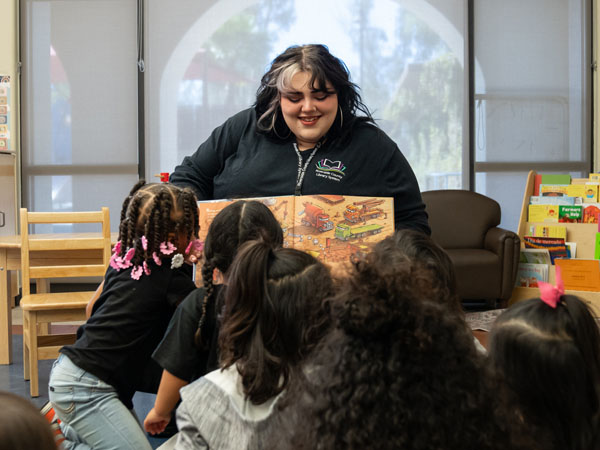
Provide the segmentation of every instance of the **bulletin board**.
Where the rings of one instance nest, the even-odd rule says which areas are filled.
[[[10,115],[11,111],[10,104],[10,97],[11,81],[10,76],[0,75],[0,151],[8,151],[10,148]]]

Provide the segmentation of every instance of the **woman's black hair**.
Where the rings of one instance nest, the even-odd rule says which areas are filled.
[[[291,77],[299,72],[307,72],[311,74],[310,86],[318,90],[325,90],[328,82],[336,92],[339,106],[337,115],[334,123],[326,135],[329,140],[334,140],[339,138],[343,141],[348,138],[358,122],[374,122],[366,105],[362,102],[358,86],[351,81],[348,69],[344,62],[331,54],[326,46],[318,44],[310,44],[299,46],[291,46],[273,60],[271,66],[262,78],[257,93],[255,108],[257,116],[257,127],[260,132],[275,140],[286,140],[291,137],[291,131],[285,122],[280,108],[280,95],[290,88]]]
[[[235,364],[241,377],[244,394],[255,404],[260,404],[277,395],[285,389],[300,363],[321,337],[327,325],[323,299],[332,294],[333,287],[332,280],[328,269],[311,255],[300,250],[288,248],[276,248],[260,240],[246,243],[240,250],[231,268],[229,280],[225,293],[225,306],[221,330],[219,336],[221,367],[226,368]]]
[[[585,303],[575,296],[563,295],[555,309],[537,298],[515,303],[499,316],[494,325],[489,341],[489,357],[492,364],[503,377],[520,405],[522,415],[539,442],[543,442],[546,449],[561,450],[600,449],[600,333],[596,322]]]
[[[209,227],[208,233],[204,245],[204,262],[201,270],[203,282],[206,292],[203,300],[202,309],[203,313],[195,335],[195,342],[198,347],[205,349],[210,343],[210,337],[203,326],[206,316],[207,308],[216,301],[214,293],[213,276],[214,269],[218,269],[223,275],[227,275],[229,268],[240,245],[248,241],[257,239],[261,237],[276,246],[281,246],[283,242],[283,234],[280,226],[270,209],[259,201],[238,200],[227,206],[217,214]]]

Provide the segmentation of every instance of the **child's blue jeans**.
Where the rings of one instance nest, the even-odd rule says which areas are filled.
[[[116,390],[111,386],[90,373],[78,367],[66,356],[61,354],[54,364],[50,375],[49,386],[49,399],[53,406],[56,414],[62,422],[61,427],[67,440],[63,444],[63,449],[87,450],[91,448],[95,450],[119,450],[123,449],[140,450],[152,450],[148,440],[134,412],[130,410],[119,400]]]

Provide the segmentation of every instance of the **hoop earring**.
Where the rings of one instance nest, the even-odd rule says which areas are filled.
[[[340,114],[340,129],[344,128],[343,127],[343,113],[342,109],[340,105],[338,105],[339,110]]]
[[[273,116],[273,120],[272,129],[274,133],[278,138],[282,140],[286,140],[291,134],[291,129],[288,128],[288,134],[284,137],[280,136],[277,132],[276,127],[277,114],[277,110],[276,109]]]

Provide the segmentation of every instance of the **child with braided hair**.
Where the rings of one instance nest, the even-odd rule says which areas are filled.
[[[222,284],[226,281],[230,266],[239,247],[246,242],[260,237],[275,246],[282,246],[283,238],[281,227],[269,209],[262,202],[238,200],[225,208],[216,215],[209,228],[203,251],[202,277],[204,286],[193,292],[178,306],[163,340],[152,356],[164,370],[154,405],[144,421],[144,428],[151,434],[162,433],[172,419],[172,413],[180,398],[179,389],[218,367],[217,338],[219,329],[217,318],[220,307],[217,305]]]
[[[123,204],[118,242],[105,275],[101,292],[91,308],[91,317],[78,330],[76,343],[62,348],[50,374],[49,387],[49,398],[67,440],[63,444],[63,449],[151,449],[150,445],[133,411],[132,396],[146,381],[152,353],[159,343],[178,304],[195,288],[190,264],[183,264],[198,248],[195,244],[198,231],[197,201],[194,192],[167,183],[149,184],[141,181],[136,184]]]

